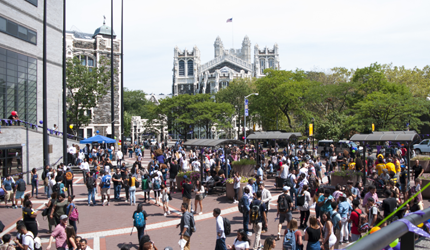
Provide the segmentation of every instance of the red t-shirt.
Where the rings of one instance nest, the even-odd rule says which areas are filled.
[[[352,221],[351,233],[354,234],[358,235],[361,234],[358,230],[359,221],[360,217],[360,214],[362,214],[362,211],[358,208],[357,208],[352,212],[351,213],[350,218]],[[355,212],[356,211],[360,212],[359,213],[359,214]]]

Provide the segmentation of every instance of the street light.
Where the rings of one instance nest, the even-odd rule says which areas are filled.
[[[250,94],[244,97],[244,103],[245,107],[244,112],[244,141],[246,145],[246,117],[248,114],[248,109],[247,98],[252,95],[254,95],[258,96],[258,93],[253,93],[251,94]]]

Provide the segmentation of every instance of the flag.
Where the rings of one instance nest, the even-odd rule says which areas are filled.
[[[229,23],[227,22],[232,22],[233,20],[233,18],[230,18],[229,20],[228,18],[226,22]]]

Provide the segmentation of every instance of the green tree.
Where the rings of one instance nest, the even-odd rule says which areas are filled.
[[[133,116],[141,116],[141,118],[147,118],[148,112],[148,108],[147,106],[150,101],[146,100],[146,95],[143,90],[131,90],[125,87],[123,91],[124,95],[124,111],[126,111]]]
[[[228,103],[219,103],[215,102],[211,99],[203,102],[198,102],[190,105],[189,107],[192,111],[194,115],[195,125],[199,126],[204,128],[206,132],[206,138],[210,138],[210,134],[212,126],[216,125],[219,130],[221,128],[225,130],[231,127],[231,117],[234,112],[233,106]]]
[[[101,58],[98,67],[88,68],[80,63],[80,59],[76,57],[68,60],[66,64],[67,90],[67,112],[68,124],[72,124],[77,128],[88,125],[91,121],[91,117],[86,115],[85,112],[96,106],[98,101],[107,94],[107,92],[110,87],[110,72],[109,68],[110,62],[104,57]]]

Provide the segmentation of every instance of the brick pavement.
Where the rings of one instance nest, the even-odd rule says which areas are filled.
[[[134,228],[134,233],[130,237],[133,211],[137,208],[124,202],[125,193],[122,189],[123,202],[111,202],[111,206],[103,206],[90,207],[86,206],[87,192],[80,174],[76,176],[74,189],[81,222],[78,225],[78,234],[89,240],[89,246],[94,249],[117,249],[126,243],[137,250],[137,232]],[[232,244],[236,236],[235,231],[242,228],[242,216],[237,210],[237,205],[228,200],[225,196],[210,195],[203,201],[204,209],[204,214],[195,216],[197,227],[197,231],[193,236],[191,240],[192,249],[215,248],[215,222],[211,212],[213,208],[218,207],[222,209],[222,215],[230,219],[232,226],[232,234],[227,237],[226,244]],[[145,203],[144,208],[149,216],[146,231],[159,249],[168,246],[178,250],[179,230],[174,227],[179,221],[179,215],[174,213],[164,218],[162,208],[151,204]],[[5,209],[3,203],[0,207],[0,218],[6,226],[6,231],[15,234],[14,223],[21,218],[21,209]],[[268,214],[269,225],[268,232],[262,235],[262,243],[266,237],[277,235],[277,224],[274,220],[276,216],[276,202],[272,202],[271,210]],[[40,235],[46,248],[49,235],[47,234],[48,224],[39,214],[38,218]],[[178,210],[182,202],[181,193],[172,194],[173,199],[169,205],[174,209]],[[43,204],[47,199],[45,195],[39,195],[39,199],[33,198],[34,207],[38,209],[40,215]],[[280,194],[280,190],[273,187],[274,179],[270,179],[265,182],[273,196]],[[143,202],[143,195],[140,190],[137,194],[137,202]],[[149,162],[148,154],[145,155],[144,166]],[[282,249],[281,241],[278,241],[276,249]],[[126,162],[131,164],[135,161],[126,157]],[[298,219],[300,215],[297,211],[292,217]],[[429,202],[425,200],[425,207],[429,207]],[[254,241],[254,235],[250,237],[252,245]],[[423,241],[418,244],[427,245],[428,242]],[[43,187],[39,187],[39,192],[43,192]],[[286,229],[284,225],[282,232]],[[110,194],[113,196],[113,189]],[[32,186],[28,186],[29,191]]]

